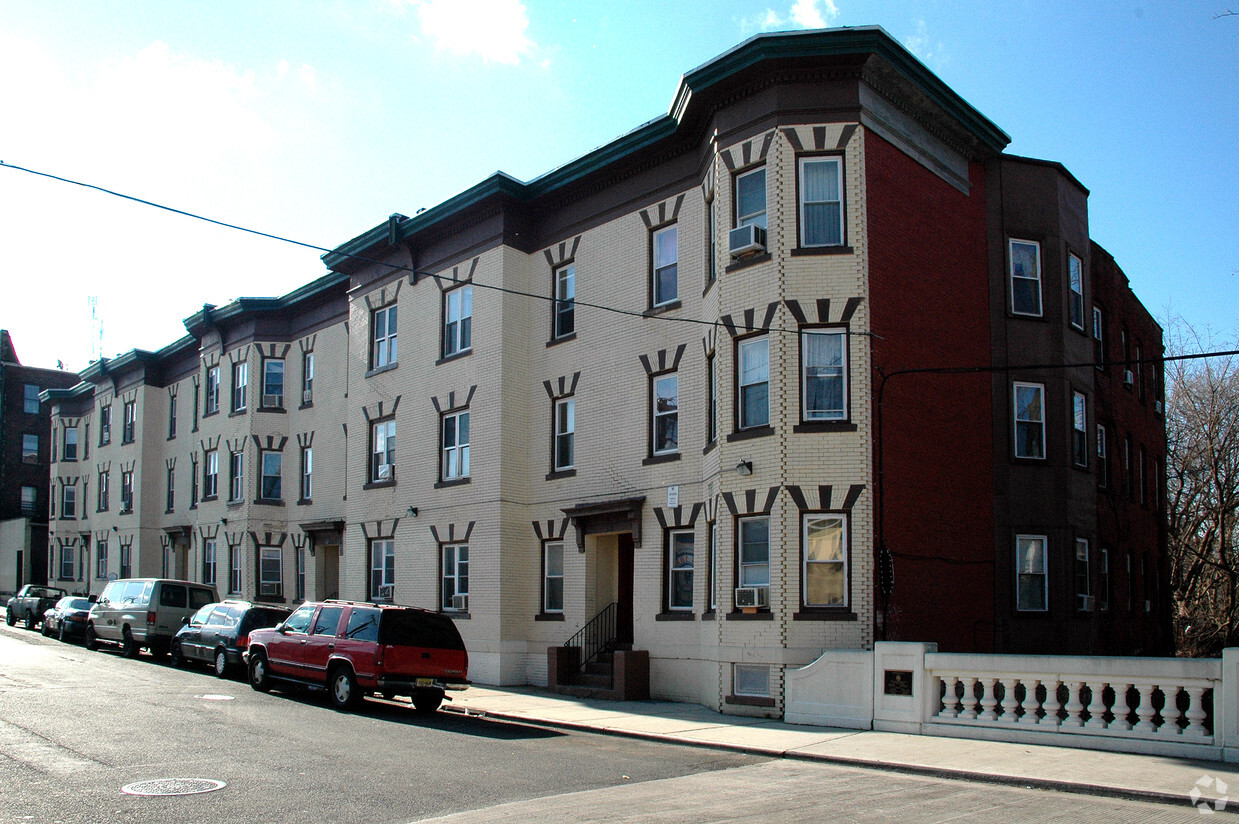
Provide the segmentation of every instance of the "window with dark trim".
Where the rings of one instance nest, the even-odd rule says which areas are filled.
[[[64,442],[62,456],[62,460],[67,461],[76,461],[78,449],[78,431],[77,427],[67,427],[64,431]]]
[[[1034,241],[1009,239],[1010,284],[1011,292],[1011,310],[1013,314],[1040,317],[1042,312],[1040,243]]]
[[[666,609],[672,612],[681,611],[692,612],[694,597],[695,535],[692,529],[667,530],[666,537],[667,565],[666,596]]]
[[[1073,407],[1072,411],[1073,429],[1072,433],[1073,461],[1076,466],[1087,467],[1088,463],[1087,434],[1087,399],[1085,395],[1079,392],[1073,392]]]
[[[1016,535],[1016,563],[1017,585],[1016,610],[1022,611],[1045,612],[1048,607],[1048,580],[1046,560],[1046,535]]]
[[[738,426],[740,430],[768,426],[770,421],[769,394],[769,342],[767,336],[761,335],[737,341],[737,392]]]
[[[843,207],[842,158],[837,156],[807,156],[799,158],[799,227],[800,247],[805,248],[842,246],[844,242],[843,219]]]
[[[1084,305],[1083,266],[1081,258],[1069,252],[1068,259],[1069,287],[1069,321],[1071,326],[1084,332]]]
[[[1106,489],[1109,485],[1109,443],[1108,428],[1103,424],[1098,424],[1096,428],[1097,446],[1097,483],[1099,488]]]
[[[654,231],[651,235],[651,288],[652,306],[656,308],[670,304],[678,300],[678,226],[674,224]]]
[[[1045,459],[1045,449],[1044,385],[1040,384],[1013,382],[1014,432],[1014,457],[1022,459]]]
[[[136,401],[126,401],[123,406],[123,413],[124,417],[122,433],[122,443],[126,444],[134,442],[136,435]]]
[[[177,434],[177,396],[170,396],[169,403],[169,424],[168,429],[169,431],[168,438],[171,439],[175,438]]]
[[[803,566],[802,571],[802,604],[809,608],[845,608],[849,606],[849,555],[847,518],[845,514],[825,513],[802,513]]]
[[[244,499],[244,454],[242,450],[229,452],[229,471],[230,485],[228,502],[238,502]]]
[[[742,517],[738,521],[737,560],[737,578],[739,587],[770,587],[769,515]]]
[[[542,612],[552,614],[562,614],[564,610],[564,545],[562,541],[548,541],[543,543],[542,584]]]
[[[301,448],[300,493],[300,500],[307,503],[313,499],[313,451],[312,447],[306,446]]]
[[[302,392],[301,401],[302,405],[307,405],[312,404],[313,399],[314,363],[314,351],[303,352],[302,363]]]
[[[175,473],[173,467],[167,467],[166,472],[166,512],[170,513],[174,511],[175,507]]]
[[[441,548],[441,571],[442,591],[441,609],[445,611],[453,611],[468,612],[466,602],[460,599],[467,599],[469,594],[469,548],[467,544],[443,544]]]
[[[391,602],[394,597],[394,571],[395,567],[394,548],[394,538],[376,538],[370,540],[370,596],[372,601]]]
[[[99,446],[110,444],[111,440],[111,409],[110,405],[100,407],[100,437]]]
[[[239,412],[245,410],[247,406],[248,372],[248,363],[244,360],[233,364],[231,398],[231,412]]]
[[[218,450],[208,450],[204,452],[203,499],[208,500],[216,498],[218,494],[219,460]]]
[[[809,422],[846,420],[848,416],[847,329],[801,329],[801,371],[802,421]]]
[[[261,458],[260,499],[266,501],[278,501],[282,499],[282,452],[272,451],[262,451]]]
[[[554,401],[553,464],[553,470],[559,472],[575,468],[575,398],[567,397]]]
[[[265,358],[263,362],[262,408],[277,409],[284,407],[284,373],[285,361],[280,358]]]
[[[650,378],[651,406],[651,431],[650,454],[656,456],[678,453],[678,399],[679,393],[678,374],[673,372],[654,376]]]
[[[134,490],[134,481],[133,470],[128,471],[122,471],[121,504],[120,514],[132,513],[134,504],[133,498]]]
[[[396,422],[394,418],[388,418],[371,424],[369,475],[369,482],[374,483],[395,481],[394,463],[396,443]]]
[[[97,485],[97,511],[101,512],[108,511],[110,504],[109,486],[110,476],[108,472],[104,470],[100,470],[98,474]]]
[[[569,263],[554,269],[554,285],[555,293],[553,338],[558,339],[566,337],[575,333],[575,263]]]
[[[1102,311],[1099,307],[1093,306],[1093,331],[1092,335],[1093,349],[1093,356],[1096,368],[1104,371],[1106,358],[1105,345],[1104,317]]]
[[[711,351],[707,358],[707,406],[707,445],[716,442],[718,437],[717,416],[717,373],[715,352]]]
[[[448,357],[471,350],[471,342],[473,291],[472,285],[464,285],[444,293],[443,357]]]
[[[1092,597],[1091,586],[1089,541],[1084,538],[1075,538],[1075,547],[1074,571],[1077,601],[1076,606],[1079,611],[1090,611]]]
[[[374,310],[371,317],[372,339],[370,365],[371,369],[380,369],[396,363],[398,356],[397,305],[393,304]]]
[[[734,177],[734,222],[736,228],[752,225],[767,229],[767,211],[766,168],[762,166],[757,168],[741,172]]]
[[[470,414],[468,410],[445,413],[442,418],[441,463],[441,481],[452,481],[470,477]]]

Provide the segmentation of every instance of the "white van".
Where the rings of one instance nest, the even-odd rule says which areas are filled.
[[[116,580],[107,584],[89,615],[85,638],[86,649],[97,649],[101,641],[119,644],[125,656],[133,659],[144,646],[154,657],[162,657],[169,651],[172,639],[183,623],[183,619],[192,615],[203,606],[218,600],[214,588],[208,585],[180,580],[142,578]]]

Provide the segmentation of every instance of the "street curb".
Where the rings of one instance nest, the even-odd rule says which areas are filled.
[[[1048,790],[1067,793],[1173,805],[1194,805],[1188,794],[1172,793],[1057,780],[993,774],[917,764],[870,760],[843,756],[798,752],[794,750],[693,740],[667,734],[599,727],[584,723],[548,719],[481,709],[444,706],[443,711],[465,716],[490,718],[503,721],[693,747],[729,751],[752,755],[802,761],[811,761],[939,778],[1014,787]],[[1221,799],[1202,795],[1195,803],[1213,804]]]

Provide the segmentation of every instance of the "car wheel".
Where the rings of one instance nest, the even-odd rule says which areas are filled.
[[[442,691],[436,689],[420,688],[415,691],[412,701],[417,713],[429,715],[437,711],[441,704],[443,699],[443,695]]]
[[[16,624],[16,619],[11,609],[6,607],[6,623],[8,626],[12,626]]]
[[[215,650],[213,662],[215,675],[219,678],[227,678],[230,673],[230,668],[225,649],[221,647]]]
[[[45,637],[50,637],[51,633],[49,626],[49,622],[45,619],[42,623],[40,630],[42,635]]]
[[[63,621],[62,621],[58,628],[58,633],[57,637],[60,642],[64,643],[68,641],[68,637],[65,625]]]
[[[133,638],[130,630],[127,628],[123,631],[122,640],[122,654],[127,658],[133,659],[138,657],[140,648]]]
[[[183,666],[185,662],[180,643],[176,641],[173,641],[170,648],[170,664],[174,667],[178,668]]]
[[[341,665],[331,671],[329,678],[329,692],[333,707],[338,710],[349,710],[356,706],[360,696],[354,674],[349,667]]]
[[[33,612],[27,611],[25,619],[25,628],[28,630],[33,630],[36,626],[38,622]]]
[[[93,624],[87,626],[84,642],[85,649],[93,651],[100,649],[96,633]]]
[[[271,688],[271,681],[267,662],[263,654],[259,653],[251,655],[249,662],[249,681],[252,688],[257,691],[268,692]]]

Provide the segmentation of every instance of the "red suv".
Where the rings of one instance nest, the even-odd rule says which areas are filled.
[[[377,692],[387,699],[399,695],[410,695],[417,711],[430,714],[439,708],[446,690],[467,688],[467,651],[453,621],[440,613],[410,607],[333,600],[302,605],[276,627],[251,631],[246,658],[250,685],[257,691],[269,691],[276,680],[327,688],[333,705],[341,711],[355,707],[365,692]]]

